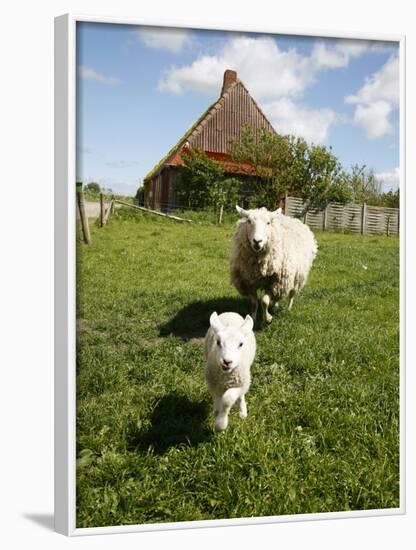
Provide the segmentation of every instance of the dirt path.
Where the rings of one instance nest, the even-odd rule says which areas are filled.
[[[100,213],[100,204],[99,202],[89,201],[85,201],[85,208],[86,214],[88,218],[95,218],[99,217]],[[116,204],[115,203],[115,208],[118,208],[122,205]],[[77,207],[77,219],[79,219],[79,212]],[[105,207],[107,208],[109,204],[110,203],[105,203]]]

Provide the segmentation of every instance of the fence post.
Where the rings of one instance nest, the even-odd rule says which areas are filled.
[[[113,199],[105,212],[104,221],[103,219],[103,224],[106,225],[108,221],[110,215],[113,209],[113,205],[114,201]]]
[[[110,214],[113,214],[114,210],[114,198],[115,200],[114,193],[111,198],[110,210]]]
[[[361,234],[363,235],[365,234],[366,220],[366,203],[364,203],[362,204],[361,223]]]
[[[219,214],[218,224],[221,225],[223,216],[223,206],[221,203]]]
[[[84,193],[81,191],[77,191],[77,200],[80,218],[83,235],[84,241],[87,245],[91,243],[91,239],[89,229],[88,219],[85,212]]]
[[[104,207],[104,197],[103,193],[100,193],[100,226],[103,227],[104,225],[105,208]]]
[[[325,207],[323,214],[323,231],[326,231],[327,227],[327,219],[328,203]]]
[[[389,238],[390,234],[390,217],[388,214],[387,219],[387,235]]]
[[[287,215],[288,198],[288,194],[286,191],[284,198],[284,209],[283,214],[286,215]]]

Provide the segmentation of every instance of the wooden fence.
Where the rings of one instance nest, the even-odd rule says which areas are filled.
[[[165,218],[180,222],[192,223],[192,220],[186,219],[180,217],[167,214],[157,211],[151,210],[147,208],[135,205],[131,203],[117,199],[113,196],[112,196],[108,205],[105,204],[105,198],[103,193],[100,193],[99,200],[99,226],[104,227],[107,223],[111,214],[114,212],[116,203],[117,204],[125,206],[154,215],[161,216]],[[83,239],[85,244],[91,244],[91,233],[90,233],[88,216],[86,212],[84,193],[81,191],[77,191],[77,203]]]
[[[365,235],[372,235],[383,234],[389,236],[399,236],[399,228],[400,220],[399,209],[393,208],[371,206],[364,204],[349,204],[329,203],[324,209],[320,210],[312,209],[308,210],[306,202],[300,198],[287,196],[285,200],[285,213],[290,216],[295,217],[300,219],[314,230],[347,232]]]

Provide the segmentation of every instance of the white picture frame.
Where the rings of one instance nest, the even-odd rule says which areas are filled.
[[[57,532],[69,536],[75,536],[176,529],[214,527],[228,525],[242,525],[372,516],[405,514],[405,362],[404,357],[405,335],[405,289],[404,268],[405,233],[401,229],[400,240],[401,287],[400,296],[400,342],[401,346],[400,375],[400,507],[392,509],[260,517],[247,519],[230,519],[135,525],[76,528],[76,464],[75,445],[76,387],[75,366],[76,295],[75,291],[76,275],[75,271],[76,249],[75,245],[76,215],[75,191],[76,171],[76,28],[77,22],[88,22],[187,28],[250,32],[264,32],[289,35],[364,39],[399,42],[400,51],[400,127],[401,228],[405,226],[404,212],[405,190],[405,37],[401,35],[380,35],[372,33],[327,33],[316,29],[303,31],[272,27],[268,24],[261,28],[251,28],[191,25],[184,25],[177,21],[142,20],[138,19],[67,14],[55,18],[55,410],[55,528]]]

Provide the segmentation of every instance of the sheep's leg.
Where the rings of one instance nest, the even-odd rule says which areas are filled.
[[[275,298],[273,298],[272,301],[271,308],[273,312],[273,313],[277,313],[279,310],[279,300]]]
[[[215,429],[218,431],[223,431],[227,428],[228,424],[228,418],[229,412],[232,406],[240,396],[240,389],[236,388],[229,388],[222,396],[220,402],[220,408],[219,412],[216,417],[215,422]]]
[[[256,323],[257,312],[258,306],[257,293],[253,294],[250,294],[249,297],[251,308],[251,316],[253,319],[255,325]]]
[[[289,293],[289,299],[288,310],[290,310],[292,308],[294,297],[296,293],[296,292],[293,288]]]
[[[265,294],[262,298],[261,303],[263,311],[263,315],[266,322],[270,324],[272,321],[272,316],[269,312],[268,309],[271,300],[269,295]]]
[[[247,405],[245,400],[245,396],[244,394],[237,400],[239,407],[239,415],[241,419],[243,419],[247,418]]]

